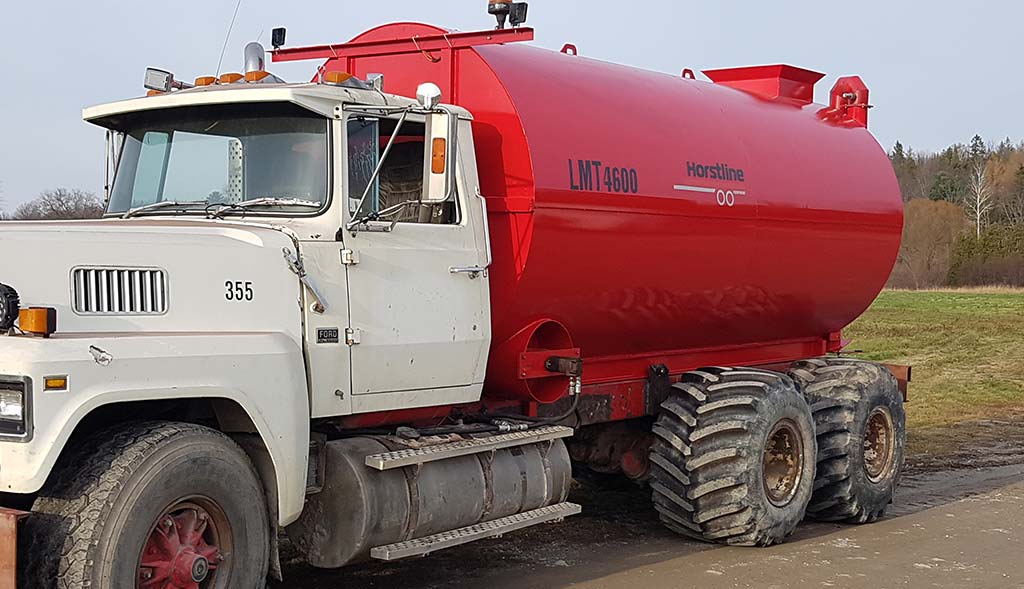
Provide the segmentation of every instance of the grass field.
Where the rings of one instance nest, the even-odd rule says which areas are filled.
[[[907,411],[909,428],[926,428],[977,419],[1002,417],[1024,413],[1024,290],[996,288],[956,291],[884,291],[865,314],[843,333],[853,341],[848,349],[864,350],[861,358],[913,365],[913,379]]]

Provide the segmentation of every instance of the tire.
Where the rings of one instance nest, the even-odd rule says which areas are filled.
[[[808,516],[816,520],[859,524],[872,522],[883,516],[892,499],[902,473],[906,438],[906,418],[901,395],[895,377],[884,367],[875,363],[851,358],[818,358],[798,361],[788,371],[798,383],[814,413],[818,451],[818,461],[814,495],[808,508]]]
[[[766,546],[784,541],[802,520],[812,493],[816,450],[812,418],[808,405],[790,378],[782,374],[754,369],[705,368],[686,373],[663,404],[653,429],[655,439],[650,453],[653,502],[662,522],[673,531],[695,540],[740,546]],[[784,477],[766,476],[765,464],[783,465]],[[787,458],[793,462],[765,462],[769,458]],[[778,452],[766,453],[770,439]],[[773,481],[771,492],[765,480]]]
[[[202,578],[204,556],[208,571],[196,587],[203,589],[251,589],[265,586],[269,557],[269,519],[263,488],[248,455],[231,440],[215,430],[191,424],[159,422],[120,426],[100,433],[63,456],[35,502],[22,530],[23,550],[19,551],[20,577],[28,588],[91,588],[160,587],[158,569],[142,567],[143,555],[150,562],[160,559],[156,537],[174,530],[180,540],[192,529],[196,549],[179,567]]]

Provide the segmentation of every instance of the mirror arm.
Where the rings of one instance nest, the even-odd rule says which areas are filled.
[[[476,194],[480,201],[483,216],[482,227],[484,234],[484,244],[486,251],[485,264],[484,269],[489,268],[493,262],[492,258],[491,241],[489,229],[488,207],[486,199],[482,194],[478,186]]]
[[[393,131],[383,153],[380,158],[362,196],[359,201],[354,212],[356,215],[361,210],[374,184],[377,180],[388,155],[409,113],[407,108],[402,114]],[[346,230],[352,231],[360,224],[359,219],[354,219],[346,224]]]

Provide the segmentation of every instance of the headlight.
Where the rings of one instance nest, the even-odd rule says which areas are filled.
[[[14,423],[18,423],[23,422],[24,408],[24,401],[23,394],[19,391],[0,389],[0,421]]]
[[[11,436],[22,438],[27,437],[28,431],[28,411],[26,395],[28,394],[28,388],[25,382],[14,383],[8,382],[0,382],[0,437]]]
[[[13,288],[4,284],[0,284],[0,331],[6,332],[12,328],[19,314],[20,300],[17,291]]]

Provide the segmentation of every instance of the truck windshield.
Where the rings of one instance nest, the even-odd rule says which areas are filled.
[[[312,214],[328,202],[328,120],[288,108],[284,113],[280,105],[268,111],[265,105],[237,105],[231,110],[216,107],[177,109],[149,114],[147,118],[125,121],[124,138],[107,212],[115,215],[143,207],[139,214],[207,213],[214,209],[220,214]]]

